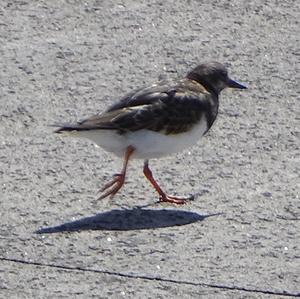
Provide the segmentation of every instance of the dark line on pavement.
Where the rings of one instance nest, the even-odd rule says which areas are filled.
[[[89,269],[87,268],[66,266],[53,264],[30,261],[20,260],[20,259],[0,257],[0,260],[10,262],[43,267],[47,267],[65,270],[68,271],[79,271],[86,272],[97,273],[115,276],[134,279],[141,279],[151,281],[155,281],[186,285],[199,286],[219,289],[240,291],[252,293],[259,293],[263,294],[290,297],[300,297],[300,292],[296,293],[285,291],[275,292],[277,291],[258,289],[253,289],[244,287],[225,285],[219,284],[215,284],[200,282],[196,282],[159,277],[160,276],[152,276],[144,274],[125,273],[106,270]]]

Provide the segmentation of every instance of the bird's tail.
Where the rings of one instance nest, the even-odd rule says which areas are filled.
[[[75,132],[79,130],[78,125],[79,124],[62,123],[56,123],[49,126],[54,127],[59,127],[53,132],[56,133],[60,134],[64,133],[68,133]]]

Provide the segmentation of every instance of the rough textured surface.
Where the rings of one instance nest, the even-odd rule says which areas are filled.
[[[300,293],[300,230],[299,177],[300,170],[299,89],[299,1],[230,1],[221,0],[202,3],[198,1],[3,1],[0,5],[0,169],[1,191],[0,230],[0,298],[85,298],[90,297],[115,298],[251,298],[282,297],[284,292],[295,294]],[[213,60],[227,63],[232,77],[249,85],[250,89],[242,92],[226,91],[222,93],[219,117],[212,130],[197,146],[175,156],[151,162],[154,174],[168,191],[185,195],[195,193],[198,197],[186,207],[167,207],[154,204],[157,196],[143,177],[141,162],[131,162],[127,185],[114,200],[97,201],[97,191],[121,165],[120,160],[97,148],[88,141],[56,137],[48,125],[62,120],[73,121],[102,110],[126,92],[164,78],[181,76],[198,62]],[[141,278],[132,278],[118,274],[135,274]],[[161,279],[147,280],[142,277],[154,277]],[[263,294],[267,290],[274,294]]]

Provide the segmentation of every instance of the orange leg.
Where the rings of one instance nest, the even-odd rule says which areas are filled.
[[[149,164],[147,159],[144,163],[144,168],[143,170],[144,174],[146,177],[150,182],[158,193],[159,195],[159,201],[162,202],[167,202],[177,204],[184,204],[189,200],[194,199],[192,198],[180,198],[173,196],[168,195],[163,191],[154,178],[148,164]]]
[[[99,198],[100,199],[106,198],[106,197],[110,196],[110,198],[113,198],[121,188],[123,185],[125,181],[125,179],[127,167],[129,160],[135,149],[131,146],[129,146],[126,151],[125,154],[124,158],[123,167],[121,173],[115,174],[113,180],[105,185],[101,190],[100,188],[100,192],[103,193]]]

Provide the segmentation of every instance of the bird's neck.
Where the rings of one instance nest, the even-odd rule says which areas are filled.
[[[211,93],[217,97],[218,97],[219,93],[217,89],[211,84],[196,73],[192,72],[189,72],[186,77],[187,79],[195,81],[202,85],[207,91]]]

